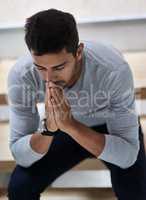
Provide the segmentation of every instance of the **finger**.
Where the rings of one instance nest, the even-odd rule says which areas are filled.
[[[52,107],[52,105],[50,99],[50,92],[48,90],[50,89],[47,89],[46,94],[46,101],[45,99],[47,110],[50,111],[51,111]]]
[[[54,88],[54,93],[60,105],[63,105],[64,103],[65,97],[62,90],[59,89],[61,88]]]
[[[60,104],[61,106],[60,101],[55,91],[55,88],[51,88],[51,90],[50,88],[51,94],[55,101],[56,105],[56,106],[60,106]]]
[[[53,98],[51,98],[51,102],[53,107],[55,119],[57,121],[59,118],[59,110],[56,105],[55,99]]]
[[[54,116],[53,116],[53,108],[52,105],[49,108],[46,109],[46,117],[49,118],[50,120],[53,120],[53,118]],[[52,104],[52,103],[51,103]]]
[[[63,121],[66,116],[67,113],[66,112],[67,109],[64,108],[64,105],[58,106],[57,105],[55,100],[53,96],[51,99],[51,100],[53,107],[55,118],[56,122],[58,122],[58,123],[62,121]]]
[[[62,106],[58,106],[58,105],[55,100],[53,96],[51,99],[52,106],[54,111],[55,108],[56,112],[61,113],[62,109],[63,111]]]
[[[49,91],[48,82],[45,82],[45,92],[46,90],[45,97],[45,101],[47,101],[49,97]]]
[[[55,91],[54,91],[60,103],[64,109],[71,106],[70,105],[70,104],[67,98],[65,97],[64,92],[63,90],[59,92],[58,89],[55,88]]]
[[[51,93],[50,88],[47,88],[46,92],[47,94],[47,101],[50,107],[51,105],[52,107],[51,101],[51,97],[52,97]]]
[[[49,81],[48,84],[49,94],[48,94],[50,98],[51,100],[51,98],[54,94],[53,90],[51,89],[57,87],[58,86],[51,81]],[[56,103],[57,101],[56,97],[54,97],[54,98],[56,99]]]
[[[47,116],[50,120],[53,116],[53,109],[51,101],[51,97],[49,89],[49,87],[46,91],[46,118]]]
[[[45,86],[47,97],[49,94],[49,83],[47,82],[46,81]]]

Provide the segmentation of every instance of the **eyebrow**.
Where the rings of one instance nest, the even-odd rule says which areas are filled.
[[[68,62],[66,61],[58,65],[53,66],[52,68],[56,68],[62,66]],[[43,66],[39,65],[35,63],[33,63],[34,65],[41,68],[44,68],[47,69]]]

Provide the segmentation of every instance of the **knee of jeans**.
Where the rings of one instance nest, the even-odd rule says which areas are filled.
[[[21,192],[21,195],[25,194],[31,191],[32,190],[32,186],[30,178],[27,174],[22,176],[23,175],[18,176],[20,175],[15,175],[15,174],[11,176],[8,186],[8,195],[13,194],[17,195],[18,193],[18,196]]]

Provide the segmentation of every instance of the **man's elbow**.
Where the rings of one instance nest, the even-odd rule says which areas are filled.
[[[25,168],[26,168],[30,167],[33,163],[28,160],[22,156],[20,156],[16,151],[14,143],[10,148],[11,152],[13,157],[16,162],[16,164],[21,166]]]
[[[126,169],[132,167],[135,163],[137,161],[138,155],[140,149],[140,145],[138,141],[135,145],[131,145],[130,143],[129,150],[127,153],[127,156],[125,158],[127,159],[124,159],[123,165],[119,166],[123,169]]]

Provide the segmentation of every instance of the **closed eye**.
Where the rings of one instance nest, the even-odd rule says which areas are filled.
[[[52,68],[54,71],[59,70],[60,70],[64,69],[65,65],[67,62],[65,62],[57,66],[52,67]],[[46,68],[38,65],[34,63],[35,67],[36,66],[38,70],[44,71],[48,70]]]
[[[40,66],[34,63],[33,63],[36,67],[37,69],[42,71],[46,71],[46,68]]]
[[[64,69],[64,66],[60,66],[54,69],[55,70],[60,70]]]
[[[37,67],[38,70],[42,71],[46,71],[46,69],[45,68]]]

